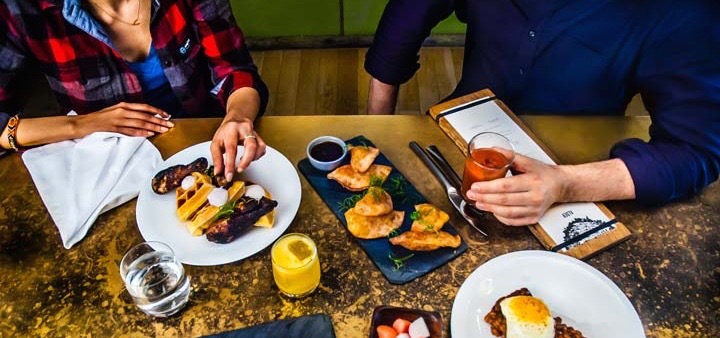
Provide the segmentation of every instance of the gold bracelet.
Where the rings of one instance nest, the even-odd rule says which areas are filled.
[[[15,115],[9,119],[7,126],[8,136],[7,135],[9,145],[13,150],[18,151],[19,149],[18,145],[16,143],[16,136],[17,130],[19,123],[20,120],[19,115]]]

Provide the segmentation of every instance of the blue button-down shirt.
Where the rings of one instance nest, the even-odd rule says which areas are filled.
[[[523,114],[571,114],[576,115],[623,114],[628,103],[635,94],[640,93],[652,119],[649,142],[633,139],[621,141],[612,148],[609,156],[623,159],[632,175],[638,201],[650,204],[658,204],[697,193],[718,178],[720,170],[720,7],[716,1],[622,0],[554,0],[391,0],[387,6],[366,59],[365,67],[372,76],[387,84],[400,84],[408,80],[418,68],[418,50],[434,25],[455,11],[459,18],[468,23],[462,78],[450,98],[488,87],[515,112]]]

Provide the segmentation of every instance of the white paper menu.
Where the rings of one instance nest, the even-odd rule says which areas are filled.
[[[503,135],[509,139],[515,148],[516,153],[527,156],[548,164],[556,164],[551,158],[491,97],[486,97],[457,106],[439,113],[438,118],[443,117],[460,135],[467,143],[476,133],[492,131]],[[556,244],[556,251],[568,250],[614,228],[615,220],[610,219],[595,203],[565,203],[552,206],[539,221],[540,225]]]

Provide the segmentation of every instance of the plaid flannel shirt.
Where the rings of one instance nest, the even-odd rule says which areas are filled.
[[[84,11],[80,0],[4,0],[0,5],[0,111],[13,112],[13,78],[23,67],[36,66],[44,73],[64,115],[72,109],[79,114],[91,113],[120,102],[143,102],[142,88],[137,77],[115,49],[96,23],[88,24],[93,16],[79,15],[84,19],[71,22],[67,18],[78,18],[78,11]],[[261,95],[261,114],[267,102],[267,88],[260,78],[246,47],[243,35],[236,23],[227,0],[152,0],[151,36],[166,76],[183,109],[183,117],[223,116],[228,96],[235,90],[244,87],[254,87]]]

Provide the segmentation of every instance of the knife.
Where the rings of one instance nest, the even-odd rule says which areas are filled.
[[[409,146],[445,188],[450,203],[470,225],[483,235],[488,236],[485,232],[479,228],[479,225],[477,220],[467,214],[464,209],[465,200],[460,195],[457,190],[444,174],[442,170],[438,166],[418,143],[414,141],[410,141]]]

